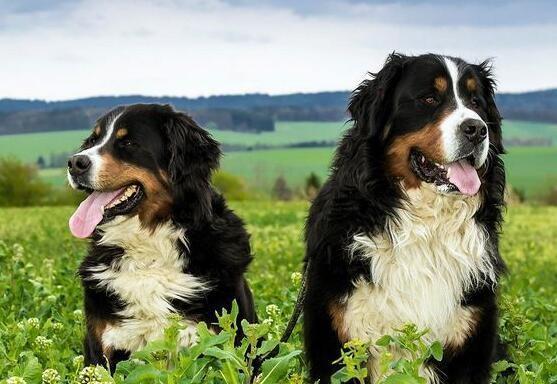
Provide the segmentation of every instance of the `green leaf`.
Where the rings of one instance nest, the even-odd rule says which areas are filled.
[[[38,360],[36,356],[30,356],[27,361],[24,367],[22,375],[25,380],[29,383],[41,383],[42,367]]]
[[[440,361],[442,360],[443,356],[443,348],[440,342],[436,341],[430,347],[430,349],[431,353],[435,360]]]
[[[270,352],[275,349],[275,348],[279,343],[279,341],[274,339],[269,339],[271,340],[266,340],[262,342],[261,347],[257,350],[257,355],[264,355]]]
[[[210,364],[210,360],[207,358],[202,359],[198,359],[190,368],[194,368],[184,374],[180,383],[187,384],[198,384],[196,383],[202,384],[205,376],[207,372],[208,365]]]
[[[385,335],[383,336],[377,340],[375,344],[378,346],[388,346],[393,340],[393,338],[389,335]]]
[[[124,382],[127,383],[144,383],[145,381],[158,379],[161,375],[160,371],[154,367],[150,365],[143,365],[141,366],[137,366],[129,375]]]
[[[286,355],[273,358],[264,361],[261,367],[261,378],[259,384],[281,383],[283,379],[287,376],[289,364],[292,359],[297,356],[302,352],[298,350],[296,350]]]
[[[212,348],[209,348],[204,351],[204,355],[209,356],[216,358],[220,360],[224,360],[229,362],[233,362],[237,367],[242,367],[242,363],[238,357],[232,352],[223,350],[215,347],[210,347]]]
[[[352,379],[354,377],[347,372],[346,368],[342,368],[336,372],[331,376],[331,382],[332,384],[336,384],[345,383]]]
[[[381,383],[384,384],[422,384],[417,379],[411,376],[404,374],[397,373],[389,376]]]
[[[508,361],[504,360],[502,360],[495,362],[492,366],[493,372],[498,373],[498,372],[502,372],[508,369],[511,365]]]
[[[223,370],[221,370],[221,374],[227,384],[240,384],[240,380],[239,375],[237,370],[233,368],[229,361],[225,361],[227,362],[223,365]]]
[[[117,365],[115,374],[117,375],[128,376],[138,365],[136,361],[132,360],[126,360],[119,362]]]

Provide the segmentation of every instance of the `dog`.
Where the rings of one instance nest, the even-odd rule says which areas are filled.
[[[348,108],[352,124],[341,140],[336,151],[329,178],[311,206],[306,225],[306,256],[307,290],[304,308],[304,337],[311,379],[329,383],[343,344],[354,338],[370,343],[368,373],[373,383],[381,374],[374,342],[383,335],[391,333],[410,322],[428,331],[426,341],[440,340],[444,348],[442,362],[430,361],[423,365],[421,374],[431,383],[487,383],[498,340],[496,290],[497,281],[506,268],[497,248],[504,202],[505,177],[500,114],[494,100],[495,81],[489,61],[474,65],[457,58],[431,54],[409,56],[395,53],[389,56],[383,68],[361,83],[351,95]],[[403,352],[392,349],[394,358],[403,357]]]
[[[222,313],[222,308],[230,309],[235,299],[239,307],[238,323],[243,319],[255,323],[256,317],[252,295],[244,275],[252,259],[248,235],[241,219],[228,208],[223,197],[214,190],[210,182],[211,174],[218,166],[221,153],[218,143],[186,114],[178,112],[168,105],[140,104],[118,107],[99,118],[91,134],[83,144],[80,151],[69,159],[67,176],[71,187],[88,192],[88,196],[69,220],[70,228],[75,237],[90,239],[89,252],[78,269],[84,291],[84,303],[87,331],[84,343],[85,363],[107,365],[113,373],[117,363],[152,340],[161,338],[172,314],[179,314],[183,327],[179,336],[181,346],[191,346],[197,342],[196,324],[202,320],[215,330],[216,312]]]

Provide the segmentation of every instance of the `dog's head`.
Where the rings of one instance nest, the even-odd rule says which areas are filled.
[[[365,139],[381,143],[386,170],[389,175],[400,180],[406,189],[418,188],[424,183],[429,183],[440,193],[475,195],[480,189],[483,176],[489,166],[489,153],[498,154],[503,151],[501,136],[501,119],[494,100],[494,83],[488,61],[477,65],[467,63],[460,59],[430,54],[419,56],[406,56],[392,53],[382,69],[370,79],[365,81],[354,91],[348,108],[355,123],[356,134]]]
[[[79,151],[69,159],[67,176],[70,184],[75,189],[85,190],[89,195],[72,217],[70,224],[73,233],[81,238],[90,236],[98,224],[125,215],[129,216],[138,215],[142,225],[155,226],[163,221],[174,219],[194,225],[211,218],[211,194],[210,179],[212,171],[217,167],[221,153],[217,142],[188,116],[165,105],[149,105],[139,104],[114,109],[100,118]]]

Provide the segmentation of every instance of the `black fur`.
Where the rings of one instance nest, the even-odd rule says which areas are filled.
[[[417,131],[436,118],[437,112],[427,111],[406,101],[410,94],[418,94],[420,89],[408,89],[408,78],[418,83],[432,83],[436,72],[443,70],[437,55],[426,55],[413,57],[392,53],[383,68],[369,80],[364,81],[353,93],[348,109],[352,118],[352,126],[346,133],[338,147],[331,169],[331,174],[311,207],[306,225],[306,260],[313,260],[307,274],[307,293],[304,309],[304,327],[305,347],[312,380],[320,380],[320,384],[329,383],[331,374],[339,368],[332,363],[340,356],[341,345],[329,315],[329,304],[338,302],[353,290],[353,281],[360,277],[370,281],[370,266],[357,258],[350,258],[348,248],[355,233],[366,233],[371,236],[383,231],[387,218],[396,216],[395,209],[401,205],[404,193],[386,168],[386,152],[393,140],[406,133]],[[482,105],[477,111],[488,124],[491,143],[488,158],[487,168],[482,181],[483,202],[475,220],[489,233],[489,254],[498,271],[505,270],[497,248],[502,215],[505,174],[502,160],[501,119],[494,102],[494,82],[487,62],[477,66],[469,65],[458,59],[454,59],[480,80],[479,91]],[[497,339],[497,313],[496,296],[490,285],[466,293],[463,305],[474,305],[481,309],[481,318],[473,334],[462,349],[447,354],[438,367],[441,372],[440,377],[445,383],[482,384],[489,382],[489,373]],[[415,112],[401,111],[412,107]]]
[[[132,164],[153,174],[160,181],[161,189],[169,189],[172,201],[169,211],[157,212],[157,221],[144,224],[153,229],[169,219],[176,227],[185,229],[187,246],[181,242],[176,245],[185,261],[183,272],[199,277],[209,285],[210,289],[199,294],[195,299],[188,300],[172,299],[171,303],[175,311],[187,319],[195,321],[204,321],[212,328],[216,322],[216,312],[221,313],[223,308],[230,310],[233,299],[237,301],[240,311],[238,322],[245,318],[250,322],[257,321],[252,295],[244,275],[252,259],[248,234],[241,219],[228,208],[223,197],[213,189],[210,182],[211,174],[218,166],[221,153],[217,142],[187,115],[177,112],[167,105],[135,105],[126,107],[120,107],[100,118],[98,123],[104,132],[111,119],[121,113],[117,127],[125,127],[134,143],[123,150],[116,139],[109,141],[101,152],[110,154],[119,161]],[[84,304],[88,330],[85,340],[85,364],[108,364],[113,372],[118,361],[128,358],[130,351],[115,350],[104,356],[98,329],[105,324],[116,324],[123,319],[118,313],[127,306],[116,292],[111,292],[98,285],[99,281],[93,278],[90,268],[103,264],[111,265],[125,254],[121,247],[98,245],[102,234],[97,229],[91,239],[89,251],[79,269],[84,289]],[[96,140],[89,138],[81,149],[90,148]],[[83,180],[79,186],[89,189]]]

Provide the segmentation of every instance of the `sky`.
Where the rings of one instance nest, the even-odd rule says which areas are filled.
[[[320,1],[270,0],[117,0],[0,0],[0,98],[24,98],[61,100],[100,95],[200,96],[251,93],[279,94],[354,89],[369,71],[378,71],[389,53],[395,51],[408,54],[432,52],[462,57],[473,63],[492,57],[500,91],[517,92],[557,87],[557,2],[552,0],[516,1],[483,0],[453,1],[324,0]]]

